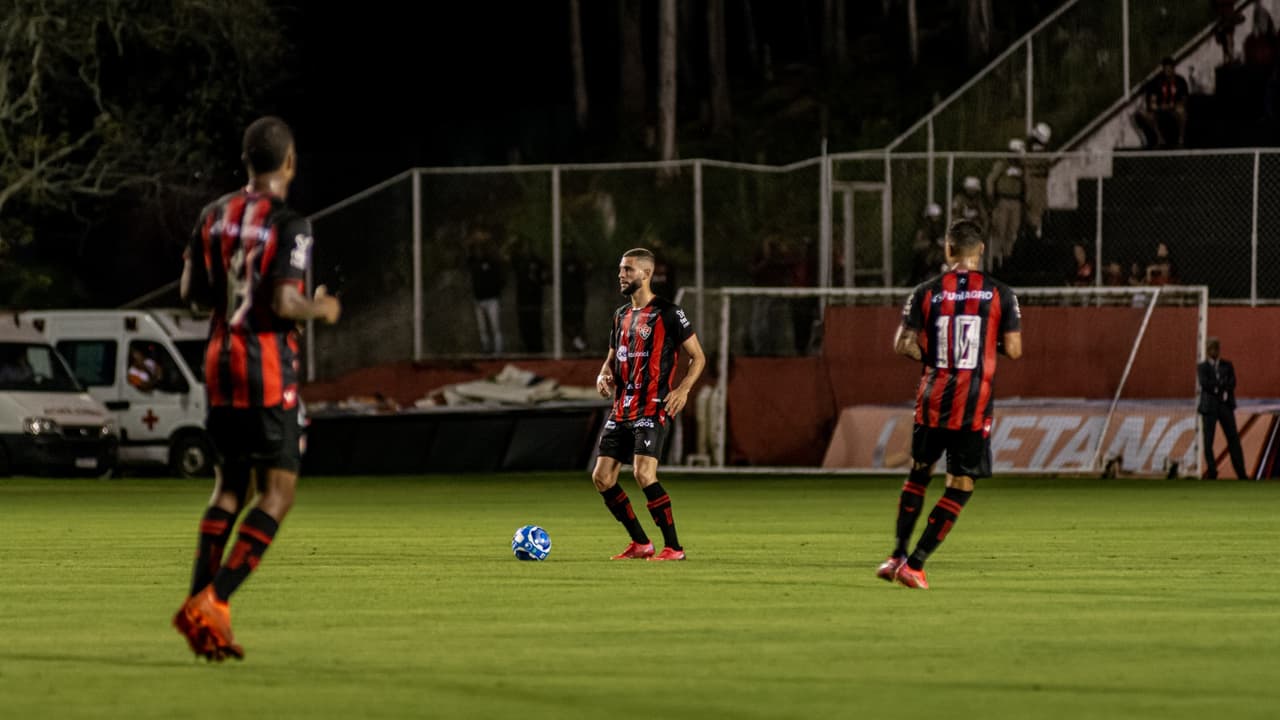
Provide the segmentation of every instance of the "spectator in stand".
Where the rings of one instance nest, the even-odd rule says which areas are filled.
[[[912,274],[910,280],[912,287],[943,272],[945,261],[945,227],[941,207],[936,203],[928,203],[922,221],[915,234],[913,245]]]
[[[1159,285],[1176,284],[1178,281],[1175,267],[1168,244],[1164,242],[1158,242],[1154,255],[1145,268],[1145,283],[1151,285]]]
[[[1127,278],[1123,269],[1122,264],[1118,261],[1112,260],[1105,265],[1103,271],[1103,284],[1109,287],[1128,286]]]
[[[530,239],[522,236],[517,240],[514,262],[518,327],[526,352],[540,354],[544,351],[543,328],[544,286],[550,283],[551,278],[547,265],[533,248]]]
[[[1244,42],[1244,57],[1246,65],[1269,70],[1275,63],[1277,50],[1276,43],[1276,35],[1274,23],[1270,13],[1259,3],[1254,6],[1252,30]]]
[[[791,286],[795,278],[794,267],[782,237],[774,231],[765,236],[751,264],[752,284],[758,288],[774,288]],[[749,340],[751,352],[758,355],[779,355],[776,341],[779,337],[779,329],[782,325],[781,312],[787,303],[785,298],[774,296],[758,296],[753,300]]]
[[[816,332],[819,324],[820,298],[793,298],[790,302],[794,344],[797,355],[808,355],[815,349],[811,344],[817,336]],[[813,237],[807,235],[800,241],[800,247],[795,253],[792,268],[792,282],[795,287],[817,287],[818,261],[817,244]]]
[[[1245,21],[1244,15],[1235,9],[1236,0],[1210,0],[1215,18],[1213,29],[1214,39],[1222,49],[1223,57],[1221,65],[1228,65],[1236,62],[1234,51],[1234,39],[1236,27]]]
[[[1095,283],[1095,267],[1083,242],[1077,242],[1072,245],[1073,259],[1073,267],[1068,279],[1068,284],[1077,287],[1092,287]],[[1118,271],[1120,265],[1114,264]]]
[[[504,270],[500,248],[491,231],[485,225],[473,228],[467,240],[467,263],[471,275],[475,314],[482,350],[486,354],[500,354],[504,351],[500,320],[500,299],[505,283]]]
[[[1048,200],[1047,193],[1048,178],[1051,162],[1047,155],[1029,155],[1026,159],[1024,165],[1026,173],[1026,222],[1028,229],[1038,238],[1042,238],[1042,223]],[[1046,122],[1039,122],[1035,126],[1026,141],[1028,152],[1037,154],[1047,153],[1052,129]]]
[[[650,241],[650,250],[655,255],[653,272],[651,278],[651,290],[656,295],[675,303],[675,296],[678,290],[676,265],[672,250],[659,238],[655,236]]]
[[[1026,150],[1026,143],[1020,137],[1009,140],[1009,151],[1013,153],[1012,157],[997,159],[986,179],[987,191],[993,206],[986,258],[988,271],[996,271],[1012,253],[1023,222],[1026,195],[1026,181],[1023,156]]]
[[[1162,59],[1162,72],[1144,86],[1142,104],[1133,116],[1149,147],[1168,147],[1164,123],[1171,122],[1177,129],[1177,140],[1174,147],[1181,148],[1185,145],[1187,118],[1186,101],[1189,93],[1187,81],[1176,72],[1175,62],[1170,56]]]
[[[982,191],[982,182],[978,177],[970,175],[964,178],[962,190],[952,198],[952,221],[962,220],[968,220],[978,225],[985,241],[990,224],[990,211]]]
[[[591,270],[591,265],[579,252],[577,243],[573,237],[566,237],[563,243],[561,257],[561,296],[562,324],[565,335],[574,350],[580,352],[587,349],[585,334],[585,320],[587,275]]]

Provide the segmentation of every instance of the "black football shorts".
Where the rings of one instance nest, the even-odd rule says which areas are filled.
[[[640,455],[661,458],[664,446],[669,430],[669,419],[664,415],[656,417],[647,417],[629,421],[610,419],[606,422],[599,446],[599,455],[613,458],[625,463],[632,462],[633,456]]]
[[[989,433],[983,431],[937,428],[916,424],[913,429],[912,444],[913,461],[931,466],[946,452],[946,473],[955,476],[967,476],[974,479],[991,476],[992,464]]]
[[[207,429],[220,462],[229,465],[263,467],[297,473],[300,468],[301,453],[299,432],[298,410],[280,407],[254,408],[211,407],[208,414]]]

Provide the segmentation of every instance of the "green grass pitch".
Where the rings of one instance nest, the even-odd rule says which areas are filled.
[[[610,562],[627,540],[583,474],[340,479],[303,477],[297,504],[261,565],[233,599],[233,621],[247,659],[212,665],[193,658],[169,623],[184,594],[208,483],[169,480],[0,480],[0,717],[262,718],[890,718],[1143,718],[1274,717],[1280,710],[1280,584],[1271,555],[1280,544],[1280,482],[999,479],[983,480],[955,529],[927,567],[933,590],[917,592],[878,581],[872,571],[889,549],[900,478],[813,478],[663,476],[689,560],[683,563]],[[547,562],[518,563],[509,552],[512,532],[525,522],[543,525],[554,542]],[[659,537],[630,478],[627,491],[655,540]],[[927,499],[930,507],[942,490],[936,478]]]

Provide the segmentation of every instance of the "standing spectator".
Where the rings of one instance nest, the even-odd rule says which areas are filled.
[[[1129,284],[1122,265],[1119,261],[1113,260],[1105,265],[1103,269],[1103,284],[1110,287],[1125,286]]]
[[[1164,242],[1158,242],[1154,255],[1147,265],[1145,271],[1145,282],[1149,285],[1159,285],[1176,284],[1177,280],[1176,268],[1173,261],[1168,244]]]
[[[1095,267],[1084,244],[1080,242],[1075,242],[1072,247],[1073,257],[1073,268],[1068,279],[1068,285],[1079,287],[1092,287],[1095,283]],[[1119,271],[1118,263],[1114,270]]]
[[[574,350],[581,352],[587,349],[585,337],[585,319],[587,275],[591,266],[582,256],[575,240],[571,237],[565,239],[562,246],[561,269],[561,285],[562,321],[563,329]]]
[[[794,281],[794,269],[781,237],[775,233],[770,233],[765,236],[751,264],[752,284],[758,288],[787,287]],[[779,335],[778,330],[782,326],[778,315],[787,302],[784,298],[763,295],[753,299],[749,339],[751,352],[758,355],[769,355],[778,354],[775,341]]]
[[[913,286],[945,271],[945,230],[941,207],[936,203],[929,203],[926,208],[922,224],[918,227],[914,237],[913,248],[912,273],[909,282]]]
[[[1003,265],[1006,259],[1011,255],[1022,225],[1026,194],[1026,181],[1023,162],[1026,145],[1022,139],[1014,138],[1009,141],[1009,150],[1014,156],[1007,158],[1001,158],[996,161],[986,179],[987,191],[993,203],[993,208],[989,238],[989,249],[986,260],[988,270],[994,270]]]
[[[1146,84],[1142,91],[1143,103],[1135,114],[1135,121],[1147,142],[1148,147],[1167,147],[1164,123],[1172,121],[1177,131],[1176,148],[1184,147],[1187,121],[1186,99],[1189,93],[1187,81],[1176,72],[1174,60],[1166,56],[1162,61],[1162,73]]]
[[[546,264],[540,256],[534,251],[528,238],[522,236],[518,243],[514,263],[518,327],[525,350],[530,353],[539,354],[544,351],[543,327],[542,323],[544,302],[543,289],[550,279]]]
[[[1215,18],[1213,29],[1214,39],[1222,49],[1223,56],[1221,65],[1228,65],[1235,62],[1234,45],[1235,28],[1244,22],[1244,15],[1235,9],[1236,0],[1210,0]]]
[[[952,200],[952,222],[960,220],[968,220],[978,225],[982,232],[985,241],[990,225],[990,211],[982,190],[982,182],[977,176],[965,176],[962,187],[962,191],[955,194]]]
[[[1204,478],[1217,479],[1217,467],[1213,448],[1216,425],[1221,423],[1227,443],[1233,467],[1238,479],[1248,478],[1234,416],[1236,376],[1231,362],[1220,358],[1220,341],[1211,336],[1206,343],[1206,355],[1208,359],[1197,366],[1197,378],[1200,395],[1198,409],[1203,424],[1203,449],[1205,461]]]
[[[500,297],[505,285],[504,270],[500,251],[491,231],[485,226],[475,226],[469,236],[467,242],[467,261],[471,275],[476,319],[483,353],[501,354],[503,350],[503,339],[500,322]]]
[[[808,355],[814,348],[810,346],[815,338],[815,331],[819,323],[821,299],[812,297],[803,297],[790,300],[794,344],[797,355]],[[806,235],[800,242],[800,248],[794,254],[792,266],[792,282],[795,287],[811,288],[818,286],[818,247],[813,237]]]
[[[1027,156],[1025,164],[1026,178],[1026,218],[1028,229],[1041,239],[1043,229],[1042,225],[1044,212],[1047,208],[1048,198],[1047,187],[1051,162],[1049,157],[1038,153],[1047,153],[1052,130],[1047,123],[1039,122],[1035,126],[1027,140],[1028,152],[1039,154]]]
[[[678,289],[676,265],[671,251],[660,238],[654,237],[651,242],[650,247],[655,256],[653,274],[651,278],[651,290],[658,296],[673,302]]]

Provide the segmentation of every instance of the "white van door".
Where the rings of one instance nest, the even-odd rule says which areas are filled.
[[[167,450],[169,439],[176,430],[184,425],[189,414],[188,397],[192,389],[175,359],[160,339],[130,338],[120,368],[120,395],[115,405],[119,415],[121,427],[129,444],[150,444],[163,445]]]

